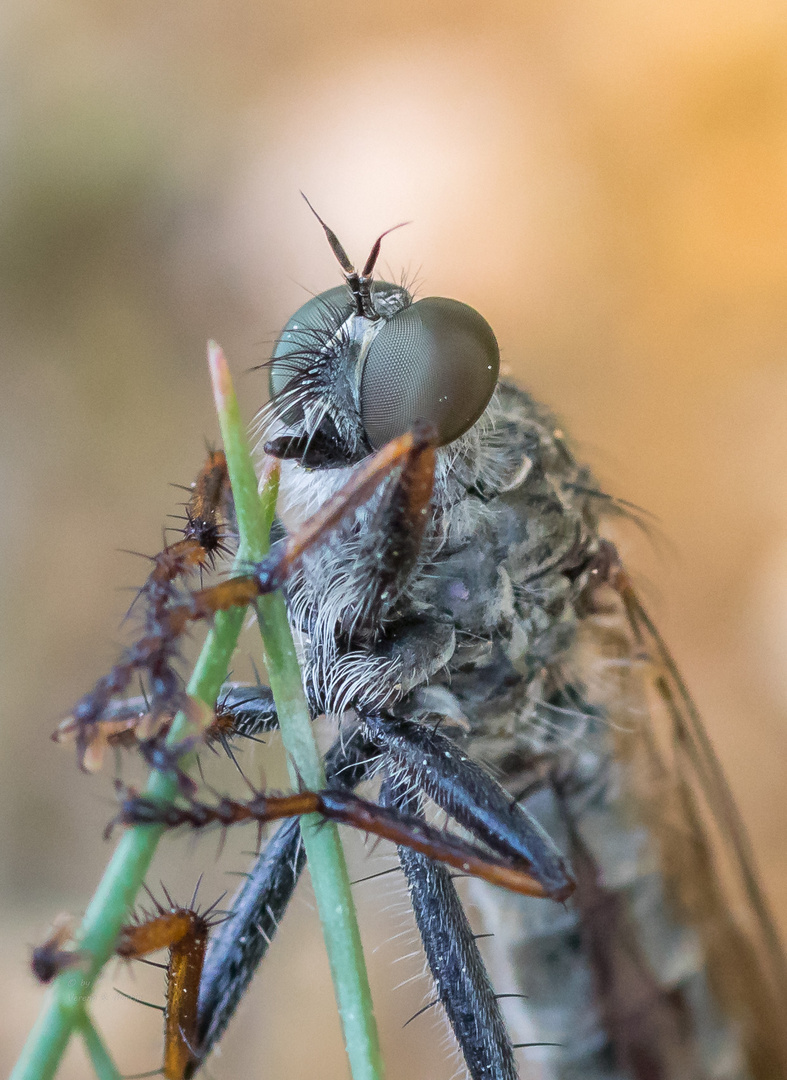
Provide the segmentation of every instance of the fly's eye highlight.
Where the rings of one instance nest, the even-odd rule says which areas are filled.
[[[447,298],[427,297],[397,313],[382,326],[370,347],[363,370],[360,389],[361,417],[371,445],[376,449],[410,429],[416,420],[428,420],[436,426],[440,445],[446,445],[465,433],[483,413],[494,391],[499,371],[499,348],[492,329],[482,316],[466,304]]]

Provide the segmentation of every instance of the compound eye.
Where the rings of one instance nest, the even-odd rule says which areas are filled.
[[[287,423],[293,423],[302,417],[302,411],[297,406],[286,408],[287,402],[297,399],[297,387],[308,373],[311,358],[323,347],[332,334],[352,314],[353,304],[346,285],[341,285],[313,297],[300,307],[289,320],[281,334],[274,350],[270,367],[270,395],[273,400],[279,395],[282,403],[282,419]]]
[[[436,426],[440,445],[446,445],[465,433],[483,413],[494,391],[499,371],[499,349],[492,329],[479,313],[467,305],[451,299],[428,297],[397,313],[381,328],[370,347],[362,374],[360,394],[362,421],[371,444],[376,449],[410,429],[416,420],[429,420]]]

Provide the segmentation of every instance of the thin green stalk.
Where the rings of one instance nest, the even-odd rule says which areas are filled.
[[[53,1077],[74,1029],[82,1027],[85,1008],[100,970],[113,953],[116,939],[146,875],[163,829],[160,825],[130,828],[121,838],[75,936],[76,948],[85,955],[85,966],[68,969],[55,980],[46,1002],[11,1075],[11,1080],[48,1080]],[[226,677],[244,617],[243,608],[217,614],[187,688],[189,694],[212,706]],[[152,772],[144,794],[163,802],[172,801],[177,793],[177,781],[167,773]],[[190,724],[184,713],[177,713],[169,738],[175,742],[189,734]]]
[[[98,1080],[122,1080],[122,1076],[113,1061],[103,1041],[90,1017],[85,1012],[81,1026],[81,1033],[89,1056]]]
[[[140,826],[124,832],[75,936],[75,945],[85,959],[82,965],[65,971],[56,979],[12,1073],[11,1080],[49,1080],[53,1077],[73,1031],[81,1031],[99,1077],[114,1080],[117,1071],[85,1010],[97,977],[114,950],[115,941],[149,868],[163,830],[162,826]],[[315,830],[315,822],[304,821],[304,840],[326,939],[354,1080],[380,1080],[383,1073],[366,972],[343,854],[334,828]],[[284,741],[297,775],[317,790],[324,785],[324,774],[314,741],[283,600],[278,595],[264,598],[258,604],[272,686],[282,723]],[[275,507],[276,483],[271,481],[260,501],[246,439],[226,367],[217,362],[221,351],[211,346],[211,366],[233,484],[238,486],[237,502],[242,541],[235,565],[263,556]],[[244,618],[244,609],[237,608],[217,613],[187,687],[188,694],[212,706],[226,677]],[[144,794],[157,801],[170,802],[177,796],[176,780],[170,775],[153,771]],[[167,741],[175,743],[190,734],[191,725],[184,713],[177,714]]]
[[[346,1048],[354,1080],[382,1080],[383,1066],[367,974],[347,868],[337,829],[313,816],[302,819],[302,833],[344,1033]],[[325,785],[325,775],[313,734],[310,716],[283,598],[279,592],[259,599],[256,605],[271,688],[275,697],[283,742],[288,755],[291,780],[318,791]],[[226,361],[220,348],[213,342],[209,343],[209,360],[215,400],[228,464],[243,550],[252,561],[260,561],[268,551],[270,521],[266,521],[257,492],[257,480]]]
[[[121,838],[75,936],[76,947],[85,957],[85,965],[64,971],[55,981],[11,1075],[11,1080],[48,1080],[53,1077],[73,1031],[84,1024],[85,1008],[98,974],[112,954],[119,930],[125,921],[148,870],[163,830],[159,825],[128,829]],[[244,619],[245,609],[235,608],[216,615],[188,684],[187,693],[212,707],[226,678]],[[176,780],[170,775],[153,771],[149,777],[145,795],[162,802],[171,802],[177,794]],[[269,526],[275,509],[275,485],[270,485],[262,500],[257,500],[262,520]],[[173,723],[168,742],[176,742],[189,734],[190,724],[184,713],[178,713]],[[240,550],[236,562],[244,562],[247,556]]]

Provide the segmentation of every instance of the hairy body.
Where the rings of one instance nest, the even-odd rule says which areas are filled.
[[[741,1016],[727,1017],[710,987],[706,948],[696,914],[677,905],[675,884],[665,879],[665,832],[675,828],[674,809],[658,781],[644,687],[647,675],[618,596],[605,586],[598,510],[613,507],[570,451],[552,415],[515,386],[502,382],[481,419],[461,439],[439,450],[429,522],[418,558],[378,599],[380,523],[385,518],[385,488],[321,549],[307,556],[288,586],[288,600],[303,651],[305,676],[315,710],[352,716],[386,712],[423,721],[440,717],[454,721],[452,736],[517,795],[573,863],[578,882],[577,900],[566,906],[511,896],[478,884],[475,889],[508,988],[527,996],[507,1013],[525,1039],[560,1045],[533,1051],[545,1078],[734,1080],[782,1073],[751,1072]],[[345,483],[355,466],[312,472],[285,463],[279,506],[289,532]]]

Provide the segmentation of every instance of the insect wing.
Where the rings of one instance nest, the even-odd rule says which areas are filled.
[[[535,718],[534,734],[494,761],[508,787],[540,821],[570,861],[578,888],[563,909],[472,884],[471,892],[482,913],[496,967],[496,983],[525,996],[506,1007],[515,1038],[553,1046],[527,1051],[536,1075],[546,1080],[576,1077],[677,1080],[776,1080],[787,1077],[784,953],[759,884],[743,826],[706,733],[669,652],[622,571],[578,600],[579,619],[574,647],[552,674],[557,690]]]
[[[633,795],[657,838],[670,899],[685,920],[697,930],[704,947],[710,980],[721,1006],[738,1027],[751,1073],[757,1080],[787,1076],[787,962],[771,911],[762,890],[747,834],[727,781],[697,709],[669,651],[651,619],[631,587],[624,583],[621,594],[635,649],[644,651],[646,693],[651,707],[638,735],[640,747],[633,752],[650,766],[629,769]]]

